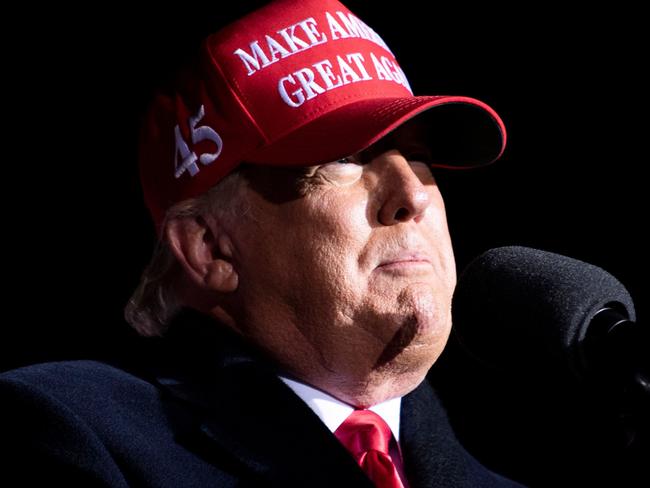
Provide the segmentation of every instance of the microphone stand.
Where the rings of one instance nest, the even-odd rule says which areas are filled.
[[[650,454],[650,328],[640,323],[630,320],[626,310],[617,303],[612,303],[598,311],[590,323],[584,339],[579,344],[579,357],[583,371],[589,371],[592,382],[597,385],[604,385],[607,392],[613,396],[618,425],[621,436],[618,441],[624,452],[632,457]]]

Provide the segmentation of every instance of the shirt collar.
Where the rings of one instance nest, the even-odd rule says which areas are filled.
[[[333,433],[354,410],[354,407],[335,398],[327,393],[295,380],[280,376],[280,379],[296,393],[316,414],[325,424]],[[399,443],[400,410],[401,406],[401,397],[397,397],[373,406],[368,409],[380,416],[387,423],[391,430],[395,438]]]

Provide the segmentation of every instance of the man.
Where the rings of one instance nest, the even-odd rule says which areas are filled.
[[[482,466],[457,442],[436,396],[423,379],[445,346],[451,325],[450,303],[456,277],[444,206],[431,166],[466,167],[489,163],[499,157],[505,146],[505,129],[497,114],[481,102],[466,97],[414,97],[402,69],[380,36],[336,0],[277,0],[206,38],[197,61],[180,75],[173,91],[161,92],[153,102],[143,128],[140,156],[143,191],[160,237],[160,246],[127,308],[127,319],[142,335],[167,335],[182,359],[170,358],[141,378],[106,364],[91,361],[44,364],[4,374],[1,382],[5,408],[5,440],[17,462],[31,465],[19,474],[24,481],[37,477],[89,486],[392,486],[517,486]]]

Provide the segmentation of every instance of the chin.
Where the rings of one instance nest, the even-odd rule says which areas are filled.
[[[406,367],[398,362],[387,366],[380,370],[374,371],[370,378],[365,384],[364,390],[355,395],[354,403],[365,408],[397,397],[401,397],[408,394],[420,385],[425,379],[428,370],[429,369],[420,363],[420,367]]]
[[[385,346],[374,366],[378,369],[387,367],[404,374],[412,373],[425,374],[440,355],[445,346],[451,330],[451,319],[447,313],[442,316],[432,313],[430,309],[423,310],[417,309],[411,313],[400,318],[399,326],[391,339]]]

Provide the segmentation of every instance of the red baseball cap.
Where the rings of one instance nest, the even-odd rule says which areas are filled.
[[[197,64],[180,75],[172,93],[158,93],[147,114],[140,139],[140,174],[146,203],[158,228],[171,205],[206,191],[243,162],[282,166],[320,164],[352,155],[366,148],[414,116],[426,112],[425,125],[430,131],[430,142],[434,166],[458,168],[484,165],[496,160],[505,148],[506,132],[503,122],[494,110],[479,100],[460,96],[414,96],[404,73],[389,48],[377,33],[336,0],[275,0],[204,39]]]

